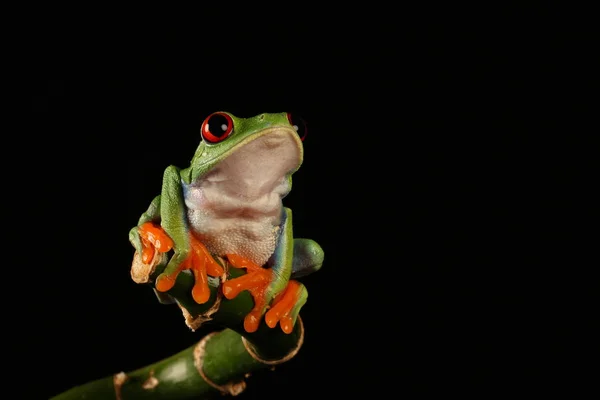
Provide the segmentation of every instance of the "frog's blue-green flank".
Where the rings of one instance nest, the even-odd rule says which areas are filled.
[[[256,330],[267,309],[266,321],[271,328],[279,322],[284,331],[290,331],[307,296],[306,288],[294,279],[320,269],[324,255],[320,246],[313,240],[293,237],[292,210],[283,206],[282,200],[292,188],[292,175],[302,165],[304,153],[302,140],[305,134],[303,125],[288,113],[261,114],[251,118],[239,118],[227,112],[216,112],[206,118],[201,127],[201,141],[188,168],[181,169],[171,165],[165,170],[161,194],[156,196],[130,233],[130,241],[145,262],[150,262],[155,252],[173,252],[167,266],[156,282],[158,292],[167,292],[173,285],[177,274],[184,269],[191,269],[196,279],[193,295],[197,302],[202,303],[208,299],[207,275],[220,276],[224,272],[213,256],[227,258],[231,265],[246,269],[247,274],[222,284],[224,296],[233,299],[241,290],[248,290],[254,298],[255,307],[245,319],[245,328],[250,332]]]

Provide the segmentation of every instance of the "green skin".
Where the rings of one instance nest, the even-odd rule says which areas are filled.
[[[286,180],[291,189],[292,174],[301,166],[303,155],[303,146],[298,134],[287,118],[287,113],[264,113],[251,118],[239,118],[229,113],[224,113],[231,117],[234,128],[230,135],[224,140],[218,143],[210,143],[202,140],[195,152],[190,166],[182,170],[172,165],[165,169],[161,194],[155,197],[146,212],[141,215],[137,226],[131,229],[129,239],[137,252],[141,252],[142,245],[138,227],[147,222],[159,223],[174,243],[173,254],[162,275],[168,276],[177,270],[179,266],[187,257],[190,251],[190,236],[197,223],[190,219],[186,203],[189,185],[201,184],[208,174],[221,164],[225,159],[262,136],[278,131],[278,135],[290,135],[299,156],[297,165],[280,177]],[[293,238],[292,221],[292,211],[280,202],[281,221],[279,227],[272,230],[273,240],[276,244],[272,253],[264,267],[273,269],[273,279],[265,292],[267,306],[277,294],[285,289],[290,279],[301,277],[317,270],[321,267],[324,255],[320,246],[313,239]],[[307,292],[304,286],[300,284],[300,295],[291,312],[291,319],[295,322],[301,307],[306,302]]]

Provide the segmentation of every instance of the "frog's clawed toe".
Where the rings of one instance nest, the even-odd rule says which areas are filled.
[[[217,263],[204,245],[198,240],[194,236],[190,235],[190,251],[186,258],[178,265],[174,271],[170,272],[165,271],[156,279],[156,289],[160,292],[165,292],[171,289],[174,285],[177,277],[180,272],[184,270],[191,270],[194,276],[195,282],[192,291],[192,296],[198,304],[206,303],[210,297],[210,291],[207,276],[222,276],[225,270]]]

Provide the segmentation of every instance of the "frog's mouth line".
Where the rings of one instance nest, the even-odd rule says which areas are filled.
[[[202,169],[209,169],[213,167],[216,162],[222,161],[238,151],[239,149],[256,140],[270,134],[279,135],[283,135],[285,134],[290,135],[297,145],[298,155],[298,164],[296,168],[291,170],[289,173],[293,173],[299,168],[303,161],[303,147],[302,142],[296,131],[291,127],[285,126],[274,126],[266,129],[259,133],[251,135],[243,139],[234,145],[226,152],[220,155],[207,160],[199,166]]]

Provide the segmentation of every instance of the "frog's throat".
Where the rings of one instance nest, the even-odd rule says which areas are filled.
[[[280,134],[289,134],[293,139],[296,144],[298,151],[298,164],[296,168],[290,171],[290,174],[298,170],[303,161],[303,146],[302,141],[295,130],[290,126],[279,125],[267,128],[258,133],[251,134],[241,140],[225,152],[214,157],[204,161],[200,165],[193,164],[190,169],[188,177],[190,182],[195,181],[198,177],[211,170],[214,165],[219,162],[228,157],[242,147],[249,143],[266,135],[275,133]]]

